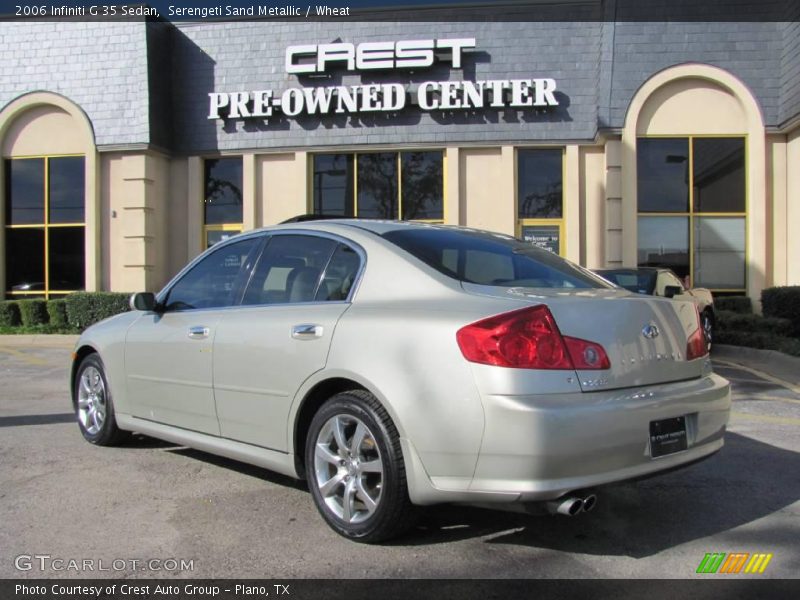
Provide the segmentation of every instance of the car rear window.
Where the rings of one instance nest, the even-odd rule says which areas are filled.
[[[607,288],[612,287],[602,279],[548,251],[537,248],[529,243],[504,235],[485,232],[431,227],[415,229],[399,229],[383,233],[382,237],[411,254],[426,264],[443,274],[463,282],[485,285],[508,287],[576,288]]]

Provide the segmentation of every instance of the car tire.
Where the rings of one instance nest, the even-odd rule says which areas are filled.
[[[399,536],[413,526],[417,511],[409,499],[405,468],[397,430],[385,409],[372,394],[363,390],[354,390],[336,394],[322,406],[313,418],[307,435],[305,452],[307,481],[317,509],[332,529],[346,538],[363,543],[376,543]]]
[[[715,321],[714,315],[712,311],[706,308],[701,315],[701,322],[704,334],[706,339],[708,352],[710,352],[712,347],[714,333]]]
[[[124,441],[130,436],[129,432],[121,430],[117,427],[111,392],[105,373],[103,363],[98,354],[94,353],[85,357],[81,362],[77,370],[74,383],[73,402],[77,420],[83,437],[90,443],[100,446],[109,446],[116,445]]]

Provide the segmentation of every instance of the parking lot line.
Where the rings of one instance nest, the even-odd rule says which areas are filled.
[[[720,365],[745,371],[750,373],[758,377],[785,388],[796,394],[800,394],[800,387],[791,383],[754,368],[737,363],[724,360],[714,359],[714,362]]]
[[[730,414],[732,418],[737,418],[747,420],[751,420],[762,421],[786,425],[796,426],[800,426],[800,418],[786,417],[771,415],[762,415],[750,413],[736,412],[732,411]]]
[[[0,352],[2,352],[10,355],[29,365],[36,366],[45,366],[49,364],[46,360],[26,353],[16,349],[5,346],[0,346]]]

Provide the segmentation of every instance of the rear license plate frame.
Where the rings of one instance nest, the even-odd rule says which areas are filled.
[[[650,443],[650,453],[652,459],[662,458],[688,450],[688,440],[686,422],[686,415],[681,416],[651,421],[649,425]]]

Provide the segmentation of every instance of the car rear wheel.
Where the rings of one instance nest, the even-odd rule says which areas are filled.
[[[79,365],[75,380],[74,399],[74,405],[79,426],[85,439],[93,444],[104,446],[118,444],[129,436],[129,433],[121,430],[117,427],[110,390],[105,374],[103,364],[99,356],[93,353],[85,357]]]
[[[316,506],[327,523],[340,535],[359,542],[372,543],[383,541],[401,534],[413,525],[415,510],[409,499],[404,465],[397,430],[385,410],[373,395],[361,390],[354,390],[335,395],[323,405],[312,420],[306,442],[306,467],[308,484]]]

